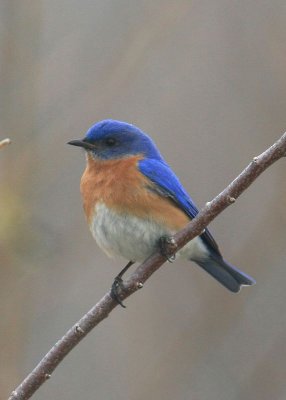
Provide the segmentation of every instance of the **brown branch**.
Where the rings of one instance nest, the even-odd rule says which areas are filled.
[[[11,143],[11,140],[9,138],[5,138],[7,139],[4,139],[0,141],[0,149],[7,145]]]
[[[263,153],[252,160],[252,161],[230,185],[202,209],[199,213],[185,228],[174,235],[174,240],[171,246],[173,252],[177,251],[189,241],[201,233],[210,222],[220,213],[230,205],[234,203],[237,198],[263,171],[280,158],[286,156],[286,132],[282,137]],[[8,400],[25,400],[31,397],[35,392],[51,375],[54,370],[69,352],[98,324],[104,319],[108,317],[109,313],[118,305],[111,297],[108,291],[101,300],[70,329],[52,348],[29,375],[25,379],[12,393]],[[157,252],[140,265],[125,283],[120,296],[122,300],[128,297],[142,287],[144,283],[166,260],[159,252]]]

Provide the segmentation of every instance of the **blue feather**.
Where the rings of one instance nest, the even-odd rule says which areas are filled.
[[[181,183],[170,167],[162,160],[150,159],[146,158],[139,161],[138,166],[140,172],[154,183],[158,188],[157,193],[168,197],[192,219],[199,213],[198,208],[192,199],[185,190]],[[211,252],[220,258],[221,256],[218,246],[213,237],[208,229],[205,229],[204,233],[200,236]]]

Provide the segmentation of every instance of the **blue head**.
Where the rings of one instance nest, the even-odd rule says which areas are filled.
[[[95,158],[103,159],[103,160],[116,159],[133,155],[141,154],[145,157],[159,160],[163,160],[159,152],[151,138],[138,128],[136,126],[123,122],[109,119],[101,121],[92,126],[87,132],[83,140],[72,140],[69,144],[82,147]]]

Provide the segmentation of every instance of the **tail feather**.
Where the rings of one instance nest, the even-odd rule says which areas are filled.
[[[256,283],[254,279],[234,266],[225,261],[223,258],[210,256],[209,258],[202,260],[195,260],[195,262],[224,286],[232,292],[239,292],[242,286],[250,286]]]

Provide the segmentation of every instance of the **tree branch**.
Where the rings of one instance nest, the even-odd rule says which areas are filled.
[[[260,174],[276,161],[286,155],[286,132],[284,135],[269,148],[259,156],[253,158],[252,162],[248,165],[234,181],[210,202],[208,202],[195,218],[183,229],[174,235],[173,240],[170,246],[170,253],[175,253],[189,241],[203,232],[203,231],[212,220],[227,207],[235,202],[238,197],[247,189]],[[50,378],[52,373],[68,353],[98,324],[104,319],[108,317],[109,313],[118,305],[112,298],[109,291],[103,297],[93,308],[89,311],[56,343],[35,368],[25,379],[12,393],[8,400],[25,400],[31,397],[35,392],[46,380]],[[123,289],[120,294],[120,298],[123,300],[128,297],[142,287],[145,282],[166,260],[158,251],[139,266],[125,283]]]
[[[5,138],[7,139],[4,139],[0,141],[0,149],[7,145],[11,143],[11,140],[9,138]]]

